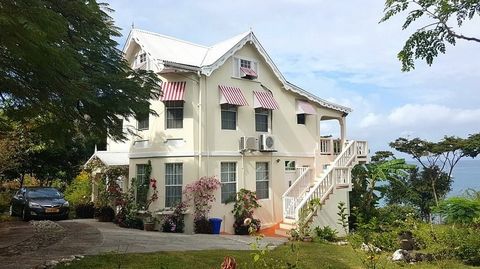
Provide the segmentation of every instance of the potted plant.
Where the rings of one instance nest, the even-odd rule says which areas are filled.
[[[167,215],[164,220],[162,226],[162,231],[164,232],[179,233],[183,233],[184,231],[185,224],[184,223],[184,216],[187,206],[188,205],[184,202],[179,202],[175,207],[172,213]]]
[[[240,235],[247,235],[253,232],[259,232],[261,225],[260,220],[253,218],[253,210],[260,207],[257,201],[255,192],[250,191],[245,189],[241,189],[236,195],[232,212],[235,220],[233,225],[235,234]]]

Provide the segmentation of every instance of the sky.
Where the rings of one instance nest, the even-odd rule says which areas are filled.
[[[151,31],[208,46],[252,29],[261,43],[287,80],[327,100],[350,107],[354,110],[348,117],[347,131],[349,139],[368,140],[371,152],[379,150],[392,150],[387,144],[399,137],[418,137],[435,141],[446,135],[466,136],[480,131],[480,43],[460,41],[455,46],[447,46],[447,53],[436,58],[431,67],[420,61],[416,61],[416,69],[410,72],[401,72],[401,65],[396,56],[411,32],[423,26],[422,21],[412,25],[411,30],[401,30],[405,14],[379,24],[383,12],[384,0],[350,0],[336,1],[328,0],[222,1],[218,0],[198,1],[145,1],[108,0],[109,6],[115,10],[111,15],[122,30],[123,37],[117,40],[122,45],[133,23],[136,28]],[[480,37],[480,20],[465,23],[461,29],[463,33]],[[322,134],[338,134],[338,124],[328,123],[320,126]]]

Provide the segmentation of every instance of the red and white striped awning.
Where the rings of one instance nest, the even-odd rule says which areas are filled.
[[[240,67],[241,72],[245,75],[243,76],[248,76],[250,77],[257,78],[258,76],[256,72],[252,69],[244,67]]]
[[[254,108],[263,108],[272,110],[280,108],[278,104],[271,93],[269,92],[257,91],[253,91],[254,95]]]
[[[248,106],[248,104],[240,88],[233,87],[227,86],[219,85],[220,93],[220,104],[228,104],[240,106]]]
[[[184,97],[186,82],[184,81],[180,81],[178,82],[163,82],[162,84],[162,88],[163,94],[160,98],[160,101],[184,101]]]
[[[314,107],[309,103],[307,101],[297,100],[296,107],[296,114],[306,114],[315,115],[316,113],[316,111]]]

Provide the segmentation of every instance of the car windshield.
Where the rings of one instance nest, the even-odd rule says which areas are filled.
[[[61,198],[61,195],[59,191],[58,193],[58,190],[51,188],[40,188],[36,189],[29,189],[27,193],[29,198]]]

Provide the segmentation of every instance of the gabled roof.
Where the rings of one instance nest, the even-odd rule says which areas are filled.
[[[96,158],[97,158],[106,166],[120,166],[129,165],[129,161],[128,152],[121,152],[99,151],[95,151],[93,155],[90,158],[85,164],[86,165]]]
[[[336,110],[344,113],[348,113],[352,111],[350,108],[327,101],[287,81],[262,46],[252,31],[243,33],[209,47],[192,43],[167,36],[138,29],[132,29],[127,39],[124,49],[124,53],[127,53],[130,43],[133,41],[139,45],[144,51],[148,53],[150,58],[159,69],[166,66],[198,71],[208,76],[239,50],[248,42],[254,45],[277,77],[284,86],[285,89],[296,93],[316,103],[321,106]]]

